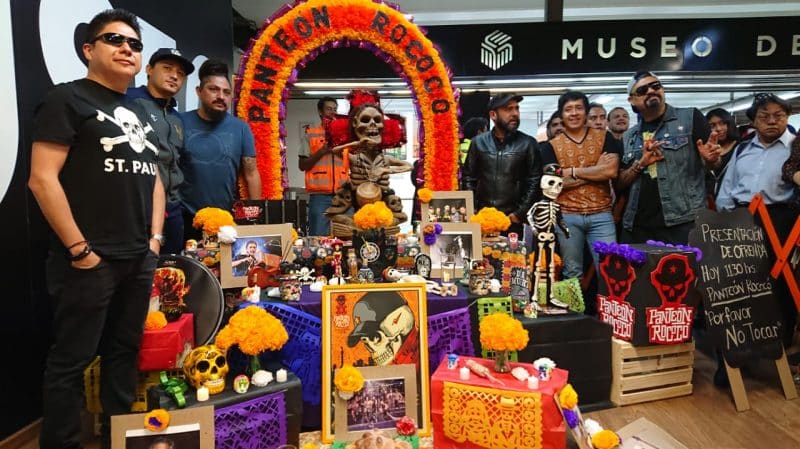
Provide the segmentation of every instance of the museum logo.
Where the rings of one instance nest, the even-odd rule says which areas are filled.
[[[512,38],[499,30],[495,30],[484,38],[481,47],[481,63],[487,66],[494,71],[510,62],[513,56],[513,47],[510,42]]]

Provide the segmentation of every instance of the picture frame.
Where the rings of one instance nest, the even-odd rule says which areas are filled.
[[[474,215],[474,205],[473,192],[468,190],[461,191],[433,191],[430,202],[426,203],[421,203],[420,214],[422,226],[431,223],[469,223],[469,219]],[[458,211],[458,221],[455,221],[450,218],[445,219],[444,209],[446,205],[450,210],[455,206]],[[448,211],[447,216],[452,218],[452,214]]]
[[[396,420],[406,415],[418,422],[416,401],[417,395],[416,371],[414,363],[404,365],[376,366],[358,367],[365,380],[364,387],[350,399],[346,400],[335,394],[335,440],[345,442],[355,441],[362,436],[364,432],[373,429],[380,429],[392,437],[396,436]]]
[[[263,262],[271,266],[277,266],[292,253],[292,226],[289,222],[284,224],[239,226],[235,227],[238,237],[233,244],[220,244],[221,255],[220,262],[220,283],[223,288],[247,287],[247,271],[257,263]]]
[[[203,407],[195,407],[169,411],[169,426],[158,432],[150,431],[144,428],[144,418],[146,414],[138,414],[116,415],[111,417],[111,449],[149,449],[151,445],[159,439],[170,440],[175,447],[197,449],[213,449],[215,445],[214,424],[214,409],[211,405]]]
[[[427,328],[426,291],[424,283],[386,283],[378,284],[324,285],[322,295],[322,441],[329,444],[334,441],[336,427],[334,420],[336,413],[334,374],[337,369],[348,364],[358,368],[378,366],[394,369],[401,365],[411,365],[414,369],[413,380],[417,391],[416,410],[418,434],[425,437],[431,434]],[[391,346],[385,332],[387,328],[395,336],[400,336],[400,342]]]
[[[422,242],[422,252],[431,258],[431,278],[443,278],[443,266],[446,262],[446,258],[451,257],[455,266],[448,268],[453,270],[451,276],[455,278],[463,277],[464,269],[469,269],[465,259],[471,259],[482,258],[480,223],[439,223],[442,227],[442,232],[436,236],[436,243],[430,246]]]

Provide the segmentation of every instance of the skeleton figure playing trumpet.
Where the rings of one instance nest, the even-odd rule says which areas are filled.
[[[540,185],[544,198],[534,203],[526,215],[535,237],[536,255],[533,272],[534,282],[531,303],[525,308],[525,316],[534,317],[539,309],[539,287],[541,280],[545,278],[546,287],[545,292],[548,306],[552,306],[558,309],[566,309],[568,305],[555,298],[553,291],[553,285],[556,279],[554,255],[556,237],[555,226],[559,226],[568,239],[569,231],[563,219],[559,204],[555,201],[563,188],[563,177],[561,167],[557,164],[549,164],[544,167]],[[545,260],[547,265],[540,264],[540,260]]]

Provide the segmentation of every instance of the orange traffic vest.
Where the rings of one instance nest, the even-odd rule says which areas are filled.
[[[348,173],[342,157],[330,154],[320,158],[311,169],[305,172],[305,179],[306,191],[309,193],[320,193],[333,194],[343,181],[348,180]],[[325,128],[321,127],[308,127],[304,130],[309,143],[309,147],[310,155],[323,148],[326,144]]]

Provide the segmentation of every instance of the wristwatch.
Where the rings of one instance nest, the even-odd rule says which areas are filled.
[[[154,234],[150,237],[160,243],[159,244],[163,246],[164,245],[166,240],[163,234]]]

